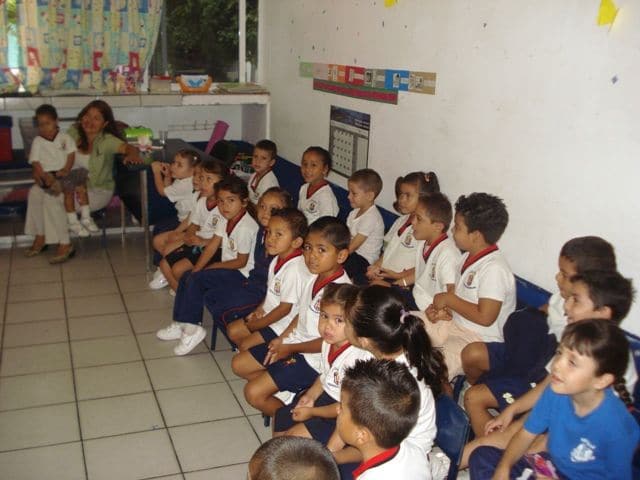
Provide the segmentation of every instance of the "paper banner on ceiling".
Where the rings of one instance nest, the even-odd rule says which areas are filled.
[[[436,73],[426,72],[410,72],[409,77],[408,91],[412,92],[435,95]]]
[[[395,6],[397,4],[398,0],[384,0],[384,4],[387,8]]]
[[[614,22],[617,15],[619,9],[616,6],[613,0],[601,0],[597,20],[597,26],[608,25],[612,25]]]
[[[310,62],[300,62],[299,67],[299,73],[300,77],[309,78],[313,78],[314,76],[314,64]]]
[[[380,89],[344,83],[328,81],[314,78],[313,83],[314,90],[356,98],[366,100],[392,104],[397,104],[398,96],[397,90],[390,90]]]

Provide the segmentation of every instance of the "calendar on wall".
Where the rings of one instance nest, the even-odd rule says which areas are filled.
[[[368,164],[368,157],[370,122],[370,115],[331,105],[330,122],[329,149],[333,160],[333,171],[346,177],[350,177],[352,173],[360,169],[367,168]]]

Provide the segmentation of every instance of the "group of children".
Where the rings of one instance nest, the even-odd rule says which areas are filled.
[[[277,469],[305,472],[294,478],[431,478],[428,457],[436,436],[435,400],[440,394],[451,394],[450,381],[464,373],[470,386],[463,396],[476,438],[466,448],[462,467],[470,466],[471,478],[516,478],[528,469],[550,478],[611,478],[631,478],[631,458],[640,437],[638,426],[624,407],[636,378],[626,339],[617,325],[629,310],[633,297],[631,282],[617,273],[613,247],[598,237],[573,238],[561,249],[557,279],[559,291],[541,311],[516,311],[515,277],[497,244],[508,223],[507,209],[501,199],[485,193],[462,195],[452,207],[434,173],[413,172],[396,181],[396,209],[401,215],[385,236],[383,221],[374,201],[382,189],[382,178],[372,169],[357,170],[348,181],[351,208],[346,223],[337,219],[338,205],[326,177],[332,165],[328,151],[312,146],[303,153],[301,170],[305,183],[300,189],[297,209],[272,172],[277,154],[275,143],[266,140],[256,143],[252,162],[255,172],[246,184],[213,160],[201,161],[195,152],[180,151],[171,166],[152,165],[158,191],[177,204],[178,218],[162,226],[153,241],[161,261],[150,288],[169,286],[176,296],[172,322],[156,334],[160,340],[177,340],[175,355],[188,355],[206,336],[202,321],[204,306],[237,349],[231,365],[235,374],[247,380],[243,393],[250,404],[273,419],[274,439],[258,450],[249,467],[249,478],[278,478]]]

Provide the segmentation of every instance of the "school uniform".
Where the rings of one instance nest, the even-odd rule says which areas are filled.
[[[68,155],[76,151],[76,144],[72,137],[66,133],[58,131],[54,139],[49,140],[41,136],[36,136],[33,141],[29,157],[29,163],[32,164],[36,162],[40,163],[42,169],[46,172],[56,172],[64,167],[66,163]]]
[[[246,280],[243,276],[236,276],[223,282],[219,282],[218,270],[207,269],[194,273],[190,271],[184,273],[180,280],[174,304],[173,318],[177,322],[201,324],[204,306],[208,309],[215,323],[221,328],[225,330],[228,323],[249,314],[264,300],[266,292],[268,268],[272,258],[266,252],[264,240],[265,236],[264,227],[259,227],[253,253],[254,261],[254,267]]]
[[[396,272],[401,272],[413,268],[416,254],[416,249],[418,241],[413,237],[413,228],[411,224],[412,215],[408,214],[400,217],[395,221],[387,233],[384,238],[384,252],[381,267]]]
[[[357,208],[352,210],[348,215],[346,223],[351,235],[352,240],[356,235],[360,234],[366,237],[365,241],[353,252],[349,256],[344,265],[346,271],[355,284],[367,284],[366,271],[369,266],[378,259],[382,246],[384,234],[384,222],[377,207],[373,205],[360,215],[361,209]]]
[[[547,321],[549,328],[549,332],[555,335],[558,342],[560,341],[562,334],[567,323],[567,318],[564,311],[564,303],[565,301],[560,294],[560,292],[555,292],[549,299],[547,313]]]
[[[152,234],[154,236],[177,229],[183,219],[178,219],[179,215],[178,215],[161,219],[154,224]],[[187,200],[184,204],[184,208],[188,212],[185,218],[193,216],[196,205],[200,197],[200,192],[198,191],[192,192]],[[153,256],[153,264],[157,266],[162,259],[161,253],[157,251],[154,251]],[[191,189],[193,189],[193,185],[191,185]]]
[[[278,187],[279,183],[277,178],[272,170],[270,170],[260,178],[257,177],[257,173],[253,173],[250,177],[248,182],[250,202],[257,204],[261,196],[269,189],[273,187]]]
[[[302,295],[304,287],[312,275],[306,266],[301,250],[297,250],[291,255],[283,260],[277,257],[273,259],[269,267],[267,290],[263,305],[264,315],[268,314],[282,303],[288,303],[292,305],[291,311],[279,320],[260,330],[261,334],[266,342],[282,334],[298,313],[299,301]]]
[[[312,189],[308,183],[303,184],[299,192],[298,209],[301,210],[307,219],[309,225],[319,218],[325,216],[337,217],[339,210],[336,198],[328,182],[324,181]]]
[[[181,221],[187,217],[193,208],[193,185],[192,176],[181,179],[175,179],[169,186],[165,187],[164,192],[167,199],[174,203],[177,213],[178,220]]]
[[[399,445],[386,450],[379,454],[360,464],[353,473],[354,480],[387,480],[391,479],[414,480],[431,480],[431,474],[426,455],[419,449],[408,442],[404,441]]]
[[[457,274],[455,294],[462,299],[472,303],[478,304],[480,298],[487,298],[503,302],[498,317],[492,325],[486,327],[474,323],[466,319],[456,312],[452,312],[453,321],[439,321],[434,324],[427,320],[423,312],[417,314],[424,319],[425,327],[434,347],[441,348],[448,368],[449,380],[462,373],[461,353],[465,346],[473,342],[503,342],[502,333],[503,327],[510,313],[514,311],[516,303],[515,279],[507,263],[495,244],[482,251],[472,258],[466,252],[461,259],[461,264]]]
[[[459,266],[461,255],[453,240],[444,233],[430,244],[420,240],[416,249],[415,264],[415,280],[412,292],[415,303],[420,311],[425,311],[427,307],[433,303],[433,297],[438,293],[446,292],[448,284],[455,285],[457,273]]]
[[[320,378],[323,388],[323,392],[313,404],[317,407],[330,405],[340,401],[341,386],[347,369],[353,366],[358,361],[364,361],[374,357],[370,352],[351,345],[348,343],[332,352],[330,344],[323,342],[321,349],[321,367]],[[326,446],[336,427],[336,418],[327,418],[313,417],[303,422],[305,426],[313,438]],[[292,404],[281,408],[276,413],[274,425],[274,431],[278,432],[287,431],[296,423],[292,417],[292,411],[297,403],[297,398]]]
[[[351,283],[349,278],[341,267],[337,272],[328,278],[320,282],[317,275],[313,275],[305,286],[299,303],[298,320],[296,328],[282,341],[286,344],[293,344],[311,341],[319,338],[318,327],[321,301],[325,286],[331,283]],[[321,368],[321,353],[296,353],[289,358],[280,360],[268,366],[267,371],[280,391],[286,391],[299,392],[309,387],[315,380]],[[259,363],[263,363],[268,351],[268,345],[263,344],[251,347],[249,351]]]

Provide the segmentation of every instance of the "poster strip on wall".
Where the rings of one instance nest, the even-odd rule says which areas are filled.
[[[436,73],[428,72],[410,72],[408,89],[411,92],[435,95],[436,77]]]
[[[385,83],[384,88],[405,91],[409,90],[409,70],[399,70],[387,69],[385,72]]]
[[[398,94],[396,90],[389,90],[379,89],[328,81],[314,78],[313,85],[314,90],[316,90],[366,100],[392,104],[397,104],[398,98]]]

